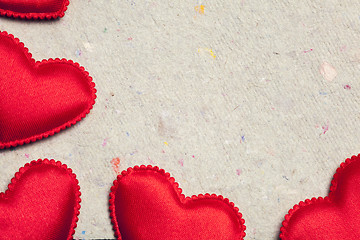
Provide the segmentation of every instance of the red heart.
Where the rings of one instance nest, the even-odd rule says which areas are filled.
[[[29,162],[17,172],[8,187],[8,189],[5,193],[0,193],[0,238],[5,240],[8,239],[51,239],[55,240],[72,239],[72,235],[74,234],[80,207],[80,188],[76,176],[67,166],[53,160],[48,159]]]
[[[324,198],[315,198],[309,199],[294,206],[285,217],[281,230],[280,237],[283,240],[356,240],[360,239],[360,186],[360,155],[345,160],[340,166],[334,175],[330,189],[329,196]]]
[[[237,208],[227,199],[220,196],[206,194],[197,196],[187,197],[181,194],[182,190],[178,186],[174,179],[167,173],[163,170],[156,167],[148,166],[137,166],[124,171],[117,177],[111,189],[110,198],[110,209],[112,221],[117,239],[130,240],[134,239],[141,240],[187,240],[191,239],[202,240],[216,239],[227,240],[243,239],[245,235],[245,230],[244,221],[241,214]]]
[[[94,85],[92,79],[86,71],[76,63],[62,59],[51,59],[38,62],[31,58],[31,55],[20,41],[5,32],[0,32],[0,142],[0,149],[20,145],[38,140],[53,134],[71,126],[85,117],[92,107],[96,98]]]
[[[46,18],[49,19],[54,18],[63,17],[69,3],[69,0],[0,0],[0,15],[5,16],[17,18],[38,19],[42,19]]]

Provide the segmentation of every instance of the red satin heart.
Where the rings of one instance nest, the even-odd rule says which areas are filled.
[[[283,240],[356,240],[360,239],[360,160],[360,155],[345,160],[340,166],[334,175],[330,189],[329,196],[324,198],[315,198],[309,199],[294,206],[285,217],[281,230],[280,237]]]
[[[163,170],[156,167],[148,166],[135,167],[124,171],[117,177],[111,189],[110,198],[110,209],[112,221],[117,238],[125,240],[187,240],[191,239],[202,240],[216,239],[227,240],[243,239],[245,235],[245,230],[244,221],[241,214],[237,208],[227,199],[220,196],[206,194],[197,196],[187,197],[181,194],[182,190],[178,186],[174,179],[167,173]]]
[[[72,239],[75,229],[80,207],[80,188],[76,176],[67,166],[53,160],[48,159],[29,162],[17,172],[8,187],[8,190],[4,193],[0,193],[0,239],[33,240],[48,239],[57,240]]]
[[[96,92],[92,79],[86,71],[76,63],[62,59],[53,59],[36,62],[28,51],[20,41],[5,32],[0,32],[0,145],[0,149],[11,147],[35,141],[49,136],[74,124],[84,118],[90,110],[95,102]]]
[[[54,18],[63,17],[69,3],[69,0],[0,0],[0,15],[5,16],[17,18],[38,19],[49,19]]]

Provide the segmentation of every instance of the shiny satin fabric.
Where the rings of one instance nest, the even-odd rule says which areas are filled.
[[[330,190],[329,196],[324,198],[317,198],[309,199],[294,206],[285,217],[281,230],[280,239],[285,240],[360,240],[360,210],[359,206],[360,198],[360,155],[346,160],[337,170],[334,176]]]
[[[127,240],[174,240],[187,240],[191,239],[202,240],[216,239],[229,240],[236,240],[243,239],[245,232],[244,220],[236,207],[226,199],[220,196],[206,194],[186,198],[181,194],[181,190],[171,177],[162,170],[155,167],[148,166],[129,168],[128,171],[121,174],[114,183],[110,197],[110,210],[115,232],[118,239]]]
[[[5,32],[0,32],[0,145],[0,149],[26,143],[32,142],[51,135],[74,124],[84,118],[90,110],[95,102],[95,88],[91,78],[85,70],[76,63],[64,59],[44,60],[41,62],[35,62],[28,51],[19,40],[10,35]]]
[[[45,159],[31,162],[27,164],[16,173],[7,191],[0,194],[0,239],[7,240],[31,240],[46,239],[59,240],[72,239],[78,218],[80,206],[80,188],[76,176],[67,166],[53,160],[49,160]]]
[[[0,0],[0,15],[12,17],[28,18],[28,19],[32,18],[37,19],[49,19],[54,18],[63,17],[69,3],[69,0]]]

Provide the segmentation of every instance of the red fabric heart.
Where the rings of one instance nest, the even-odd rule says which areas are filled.
[[[86,71],[76,63],[62,59],[51,59],[36,63],[26,47],[11,35],[9,35],[5,32],[0,32],[0,134],[0,149],[20,145],[38,140],[49,136],[74,124],[84,118],[90,110],[95,102],[96,92],[92,79]]]
[[[197,196],[187,197],[181,194],[182,190],[178,186],[174,179],[167,173],[163,170],[156,167],[148,166],[136,167],[124,171],[117,177],[111,189],[110,198],[110,209],[112,221],[117,238],[125,240],[174,240],[187,240],[191,239],[202,240],[216,239],[227,240],[243,239],[245,235],[245,230],[244,221],[241,214],[237,208],[227,199],[220,196],[206,194]]]
[[[75,174],[67,166],[53,160],[48,159],[29,162],[17,172],[8,187],[8,190],[4,193],[0,193],[0,238],[4,240],[11,239],[23,240],[48,239],[57,240],[72,239],[72,235],[74,234],[80,207],[80,188]]]
[[[294,206],[285,217],[281,230],[280,237],[283,240],[356,240],[360,239],[360,207],[359,203],[360,199],[360,155],[345,160],[340,166],[334,175],[330,189],[329,196],[324,198],[315,198],[309,199]]]
[[[69,3],[69,0],[0,0],[0,15],[5,16],[17,18],[38,19],[49,19],[54,18],[63,17]]]

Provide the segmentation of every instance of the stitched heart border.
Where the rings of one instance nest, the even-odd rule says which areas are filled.
[[[30,143],[30,142],[34,142],[43,138],[46,138],[55,134],[75,124],[85,117],[90,111],[95,103],[96,95],[97,90],[95,88],[95,84],[92,80],[92,78],[89,74],[85,69],[85,68],[81,66],[77,63],[70,60],[55,58],[57,59],[45,59],[41,61],[36,61],[32,58],[32,54],[29,51],[19,39],[14,37],[12,34],[8,34],[6,31],[0,32],[0,37],[2,36],[7,37],[14,41],[15,45],[22,49],[28,60],[35,70],[39,65],[50,63],[64,63],[72,66],[78,69],[81,73],[88,81],[89,89],[91,89],[91,97],[92,101],[84,111],[76,116],[74,119],[70,120],[59,126],[45,132],[29,137],[23,139],[19,139],[8,142],[0,142],[0,149],[2,149]]]
[[[4,192],[0,192],[0,199],[5,200],[9,200],[8,196],[19,186],[15,186],[21,181],[22,176],[33,167],[41,165],[51,165],[64,170],[65,172],[70,178],[74,183],[75,190],[74,197],[74,209],[70,227],[69,232],[67,238],[69,240],[71,239],[75,232],[75,228],[77,227],[78,216],[80,213],[80,201],[81,203],[80,195],[81,195],[79,183],[77,179],[76,180],[76,175],[72,171],[72,169],[68,168],[67,165],[63,164],[59,161],[55,162],[52,158],[51,160],[46,159],[42,160],[43,159],[37,159],[39,160],[34,160],[29,163],[26,163],[23,168],[22,166],[19,170],[11,180],[11,183],[8,185],[8,189]],[[40,174],[43,172],[39,172],[36,174]],[[8,235],[4,237],[9,237]],[[46,224],[43,225],[46,227]],[[24,182],[21,183],[24,184]]]
[[[122,240],[120,231],[116,217],[115,208],[115,196],[119,183],[123,177],[125,177],[130,174],[134,172],[139,171],[149,170],[154,171],[158,173],[166,179],[172,186],[175,192],[176,192],[181,203],[184,204],[191,201],[195,201],[198,199],[211,199],[220,201],[228,206],[232,209],[236,216],[240,227],[241,233],[242,234],[241,239],[245,238],[246,232],[245,234],[246,226],[244,225],[245,221],[242,217],[242,215],[237,207],[235,207],[235,204],[227,199],[220,195],[212,194],[211,195],[207,193],[205,194],[194,195],[191,197],[186,197],[182,194],[182,190],[179,185],[175,180],[169,173],[162,169],[156,166],[154,167],[150,165],[146,166],[143,165],[131,167],[121,173],[114,182],[109,195],[110,213],[111,221],[113,225],[113,230],[114,228],[116,238]]]
[[[335,192],[337,189],[339,179],[345,169],[352,163],[356,161],[360,161],[360,153],[359,155],[348,158],[343,162],[340,165],[337,169],[335,173],[331,182],[330,191],[328,195],[329,196],[323,197],[313,198],[302,201],[297,204],[293,206],[293,208],[289,210],[287,216],[286,214],[285,219],[282,223],[282,226],[280,230],[280,239],[285,240],[289,240],[290,238],[287,228],[289,224],[290,220],[298,210],[306,207],[310,205],[322,203],[328,203],[333,204],[333,200],[335,196]]]
[[[2,9],[0,7],[0,16],[4,16],[16,18],[25,19],[35,19],[35,20],[39,19],[43,20],[44,19],[48,19],[48,20],[52,19],[61,18],[65,15],[65,11],[67,10],[67,6],[69,5],[69,0],[63,0],[62,6],[61,7],[58,11],[54,12],[47,12],[39,13],[33,12],[25,13],[27,12],[21,13],[23,12],[18,12],[10,10]]]

